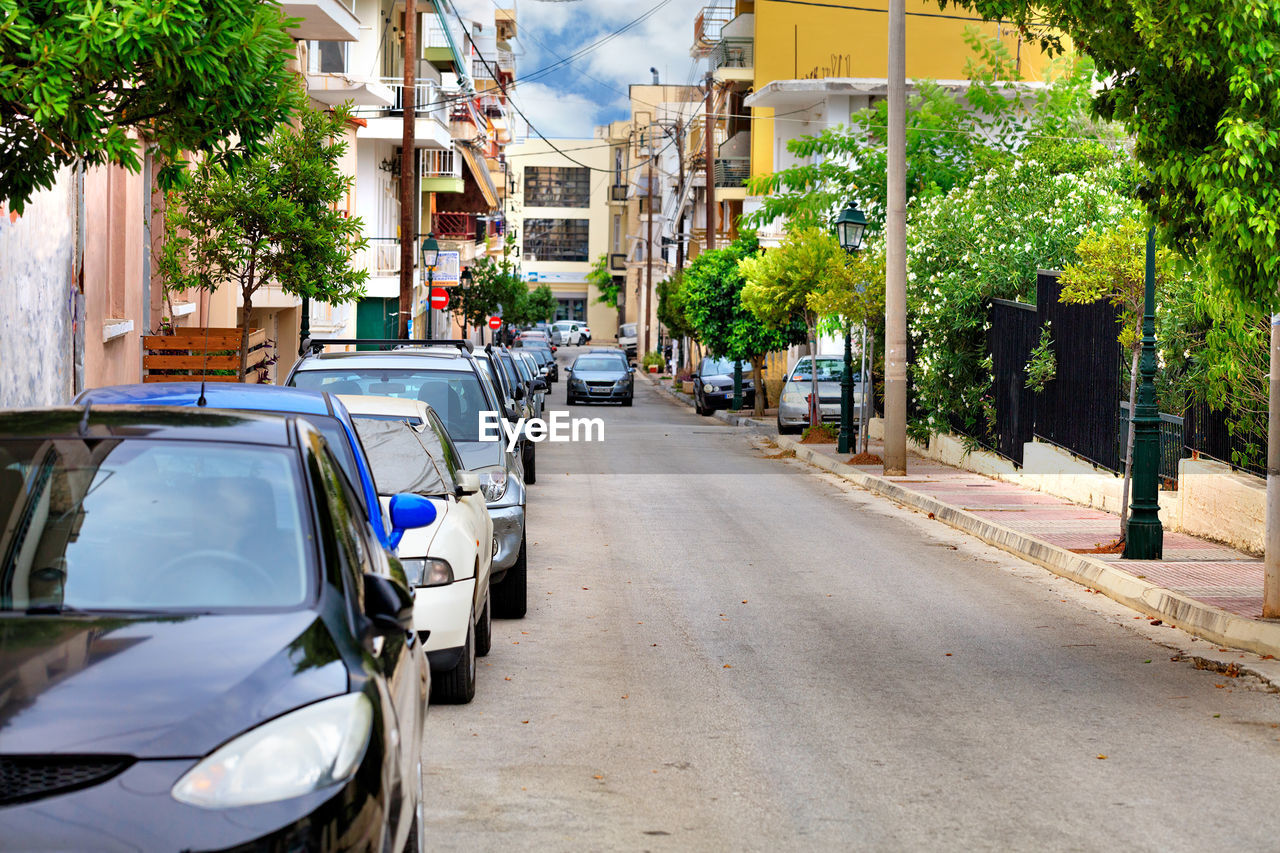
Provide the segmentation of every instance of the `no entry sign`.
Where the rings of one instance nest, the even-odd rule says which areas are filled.
[[[432,309],[441,310],[447,308],[449,301],[449,295],[446,289],[438,287],[433,287],[431,291],[430,301],[430,305]]]
[[[503,322],[501,317],[495,316],[491,316],[488,321],[489,328],[496,331],[501,328]]]

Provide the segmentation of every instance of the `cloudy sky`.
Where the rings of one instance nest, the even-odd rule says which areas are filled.
[[[518,29],[517,85],[514,98],[535,126],[550,138],[593,137],[594,128],[628,114],[627,85],[651,82],[650,67],[657,67],[663,83],[692,83],[700,70],[689,55],[694,19],[700,9],[714,0],[516,0]],[[494,7],[513,5],[503,0],[454,0],[462,16],[491,23]],[[619,35],[551,71],[538,75],[538,71],[566,59],[656,8],[653,13]]]

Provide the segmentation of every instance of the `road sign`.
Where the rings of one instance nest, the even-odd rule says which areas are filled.
[[[448,307],[449,301],[449,295],[448,291],[440,287],[434,287],[431,292],[430,304],[433,309],[442,310]]]
[[[436,264],[431,272],[432,281],[435,286],[446,287],[458,286],[461,267],[459,251],[443,251],[438,252]],[[427,279],[427,273],[424,269],[420,274],[423,281]]]
[[[503,322],[501,317],[495,316],[491,316],[488,321],[489,328],[496,331],[501,328]]]

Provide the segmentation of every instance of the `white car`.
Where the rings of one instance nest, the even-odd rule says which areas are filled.
[[[432,670],[432,700],[456,704],[470,702],[475,693],[476,657],[487,654],[491,643],[490,574],[495,544],[493,526],[477,474],[464,469],[462,458],[436,413],[421,400],[372,396],[340,395],[339,399],[347,406],[367,455],[380,499],[387,508],[393,494],[411,492],[425,496],[437,507],[437,519],[427,527],[406,531],[396,548],[414,593],[414,626],[421,639]]]
[[[559,345],[580,345],[586,342],[585,324],[575,321],[564,320],[553,323],[551,327],[551,333],[555,342]]]

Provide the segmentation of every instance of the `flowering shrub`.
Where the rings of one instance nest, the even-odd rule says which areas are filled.
[[[907,275],[909,333],[916,348],[912,376],[919,421],[912,425],[916,437],[953,430],[982,440],[994,434],[994,408],[990,398],[991,368],[985,340],[992,297],[1034,302],[1037,269],[1060,269],[1075,259],[1075,247],[1088,230],[1107,227],[1139,213],[1135,202],[1120,193],[1126,169],[1112,165],[1082,174],[1057,173],[1035,160],[1021,160],[992,170],[944,196],[923,202],[910,218]]]

